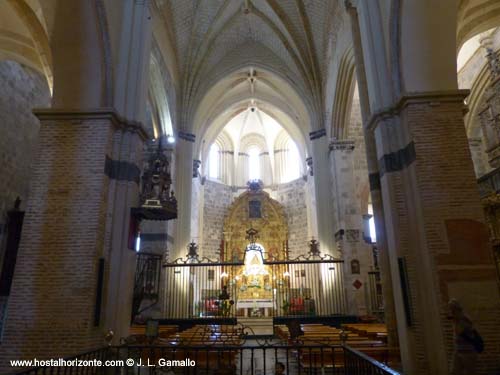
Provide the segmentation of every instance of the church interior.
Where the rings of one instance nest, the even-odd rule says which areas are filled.
[[[409,375],[500,374],[500,1],[489,0],[0,0],[0,374],[82,373],[247,374],[405,374]],[[48,360],[107,361],[114,364],[75,368]]]

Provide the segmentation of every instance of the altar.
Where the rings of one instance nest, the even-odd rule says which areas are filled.
[[[236,302],[236,307],[239,311],[239,309],[243,309],[245,318],[249,316],[249,312],[254,309],[264,309],[264,316],[268,317],[273,315],[271,310],[277,307],[273,299],[241,299]]]

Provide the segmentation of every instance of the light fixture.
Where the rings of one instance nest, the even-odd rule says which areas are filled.
[[[290,273],[287,271],[285,271],[283,275],[285,277],[290,277]]]
[[[171,144],[175,143],[175,139],[173,135],[168,135],[167,138],[167,142]]]
[[[223,278],[227,278],[228,276],[228,275],[225,271],[223,272],[222,273],[220,277]]]

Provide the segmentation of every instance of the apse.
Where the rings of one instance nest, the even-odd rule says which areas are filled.
[[[229,120],[211,144],[205,165],[205,172],[208,178],[230,185],[243,186],[250,180],[261,180],[265,186],[290,182],[302,176],[301,160],[296,143],[285,128],[275,119],[255,105],[251,105]]]

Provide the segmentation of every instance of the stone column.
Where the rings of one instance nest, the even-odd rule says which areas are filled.
[[[372,131],[367,128],[370,115],[370,103],[368,95],[368,86],[364,61],[360,30],[360,25],[356,8],[347,3],[347,8],[350,18],[356,66],[356,74],[359,94],[366,152],[367,164],[369,175],[370,191],[374,213],[377,236],[377,246],[379,253],[379,265],[381,273],[382,289],[384,301],[384,317],[388,332],[388,345],[392,347],[398,347],[398,337],[396,315],[395,309],[393,284],[390,260],[388,248],[384,212],[380,187],[378,164],[376,152],[375,138]]]
[[[285,176],[286,164],[288,150],[284,149],[277,149],[279,150],[274,150],[274,159],[275,163],[274,174],[274,180],[276,184],[278,184],[282,182]]]
[[[320,252],[328,254],[340,258],[340,254],[335,244],[334,237],[335,230],[333,217],[334,213],[333,208],[331,189],[332,184],[331,179],[331,173],[329,165],[329,154],[328,143],[326,135],[326,131],[324,128],[310,133],[310,139],[312,143],[312,169],[314,180],[316,203],[316,210],[318,234],[318,240],[320,244]]]
[[[235,185],[238,186],[245,186],[249,179],[249,155],[245,153],[241,152],[239,152],[238,157],[238,162],[236,168],[236,178]]]
[[[264,152],[259,155],[260,169],[261,179],[263,182],[265,186],[270,186],[273,182],[271,164],[269,153],[268,151]]]
[[[221,181],[227,185],[232,185],[234,180],[233,178],[234,162],[234,152],[229,150],[225,151],[220,151],[221,167]]]
[[[176,233],[174,241],[175,245],[170,260],[173,260],[179,257],[185,257],[188,245],[191,241],[191,208],[192,186],[192,179],[198,177],[198,170],[194,168],[193,151],[195,136],[196,135],[182,131],[178,131],[178,141],[176,147],[176,173],[174,182],[176,195],[178,202],[178,217],[176,221]]]
[[[348,313],[355,315],[366,315],[368,311],[368,291],[369,285],[368,272],[372,270],[373,263],[370,246],[363,241],[363,221],[360,203],[354,179],[354,156],[355,142],[348,140],[339,140],[330,142],[330,156],[334,188],[333,199],[336,204],[336,234],[342,228],[344,235],[338,235],[337,244],[341,251],[342,257],[345,262],[344,266],[345,284],[347,293]],[[358,262],[359,267],[351,267],[352,262]]]

